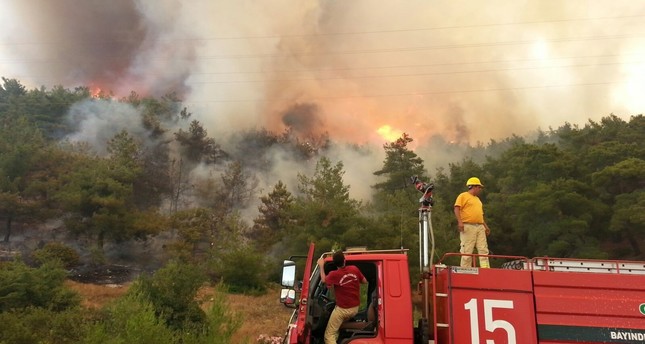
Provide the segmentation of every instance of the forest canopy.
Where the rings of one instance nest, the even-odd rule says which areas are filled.
[[[258,129],[240,132],[228,138],[213,137],[174,94],[154,99],[134,94],[118,100],[106,95],[92,96],[87,87],[27,90],[18,80],[3,78],[0,88],[0,218],[3,224],[2,241],[6,244],[23,231],[47,228],[46,223],[58,220],[70,246],[93,251],[92,259],[105,259],[105,247],[164,238],[160,259],[178,258],[186,261],[203,262],[214,275],[226,274],[226,259],[251,259],[260,277],[248,283],[259,285],[273,276],[278,252],[302,253],[308,242],[315,241],[320,252],[350,246],[377,248],[409,247],[416,256],[418,194],[408,180],[412,175],[435,184],[434,227],[439,254],[458,251],[458,237],[452,207],[455,197],[465,189],[465,180],[477,175],[486,186],[482,198],[491,234],[489,240],[492,253],[510,255],[642,259],[645,229],[645,118],[638,114],[626,120],[612,114],[580,126],[567,123],[540,133],[534,140],[516,136],[471,148],[446,166],[430,172],[411,146],[414,138],[406,134],[394,142],[385,143],[382,167],[364,179],[372,188],[372,197],[354,200],[344,174],[356,161],[335,160],[328,154],[335,142],[329,137],[298,137],[289,130],[279,133]],[[297,178],[286,180],[275,178],[271,185],[265,185],[276,164],[274,154],[281,154],[297,172]],[[121,123],[110,130],[95,130],[106,123]],[[90,242],[91,249],[74,243],[74,239]],[[354,146],[355,154],[361,154],[363,147]],[[43,233],[44,242],[52,235]],[[272,263],[269,270],[260,267]]]

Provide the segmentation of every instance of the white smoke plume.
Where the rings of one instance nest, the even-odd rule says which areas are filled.
[[[142,126],[141,115],[137,109],[126,103],[116,102],[108,100],[97,99],[85,100],[72,105],[69,111],[68,119],[75,128],[77,130],[66,138],[73,142],[86,142],[98,155],[107,155],[106,143],[121,131],[126,130],[133,136],[141,139],[147,136],[147,130]]]

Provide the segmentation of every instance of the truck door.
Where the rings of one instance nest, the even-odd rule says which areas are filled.
[[[289,333],[287,337],[290,344],[300,343],[301,344],[310,344],[310,334],[311,328],[307,321],[309,301],[310,299],[310,279],[315,245],[311,242],[309,249],[306,262],[305,263],[303,282],[299,300],[296,311],[294,314],[296,318],[295,325],[290,325]]]

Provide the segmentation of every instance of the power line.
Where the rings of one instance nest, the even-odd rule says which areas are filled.
[[[521,40],[519,41],[504,41],[485,43],[474,43],[428,46],[379,49],[373,49],[346,51],[294,52],[295,53],[276,54],[272,53],[264,54],[240,54],[216,56],[198,56],[184,59],[189,61],[201,60],[249,59],[308,56],[345,55],[372,54],[438,50],[491,47],[518,45],[534,44],[536,40]],[[596,36],[557,38],[545,40],[541,42],[560,43],[587,41],[639,38],[645,36],[645,32],[636,34],[622,35]],[[67,60],[57,59],[37,60],[27,61],[23,59],[16,58],[0,60],[5,62],[14,61],[21,63],[30,62],[45,62],[54,61],[67,62]],[[104,56],[103,59],[113,59],[116,57]],[[173,58],[174,61],[182,59]],[[154,58],[154,60],[160,60],[160,58]],[[171,59],[165,58],[161,60],[169,60]]]
[[[346,77],[317,77],[286,79],[269,79],[247,80],[221,81],[199,81],[193,83],[195,84],[224,84],[247,83],[280,82],[307,81],[314,80],[324,81],[333,80],[344,80],[369,79],[386,78],[409,77],[448,75],[499,72],[509,71],[547,69],[579,67],[590,67],[614,65],[637,64],[645,63],[645,61],[633,61],[631,62],[616,62],[606,63],[584,64],[578,64],[555,66],[542,66],[526,67],[508,68],[462,71],[437,72],[427,73],[394,74],[386,75],[354,76]]]
[[[537,86],[498,88],[463,90],[441,91],[434,91],[407,93],[378,94],[376,95],[355,95],[333,96],[319,96],[306,99],[308,100],[328,100],[351,99],[376,98],[408,97],[415,96],[436,95],[459,94],[475,93],[496,92],[502,92],[530,90],[569,87],[577,87],[602,86],[621,83],[617,81],[608,81],[606,82],[588,83],[566,84],[545,85]],[[265,102],[265,99],[226,99],[217,100],[191,101],[191,103],[247,103]]]
[[[327,68],[311,68],[295,70],[275,70],[240,72],[216,72],[194,73],[191,75],[232,75],[255,74],[291,74],[307,72],[340,72],[360,70],[376,70],[383,69],[406,68],[431,67],[471,65],[480,64],[496,64],[513,63],[538,61],[543,62],[574,59],[593,58],[618,58],[632,56],[641,57],[645,56],[641,54],[606,54],[604,55],[590,55],[568,56],[549,58],[532,58],[508,60],[469,61],[423,64],[398,65],[366,67]]]
[[[325,33],[305,34],[270,35],[252,36],[219,37],[203,39],[195,39],[198,40],[233,40],[256,39],[296,38],[352,35],[375,34],[407,32],[432,31],[437,30],[460,29],[502,26],[525,25],[557,23],[587,21],[602,20],[625,19],[637,19],[645,17],[645,14],[638,14],[634,15],[609,17],[581,18],[574,18],[555,20],[521,22],[499,23],[478,24],[422,28],[400,29],[365,31]]]
[[[604,20],[635,19],[645,18],[645,14],[634,14],[633,15],[583,18],[571,18],[537,21],[499,23],[490,23],[466,25],[460,25],[433,27],[409,28],[382,30],[352,31],[348,32],[337,32],[302,34],[280,34],[262,35],[230,36],[199,38],[163,38],[159,40],[164,42],[197,41],[239,40],[260,39],[304,38],[309,37],[346,36],[374,34],[399,33],[444,30],[466,29],[477,28],[506,26],[527,25],[560,23],[575,22],[584,22]],[[61,44],[66,41],[60,41],[58,42],[10,42],[0,43],[0,45],[8,46],[29,45],[48,45]],[[121,35],[120,38],[111,39],[105,36],[101,39],[113,42],[125,42],[132,41],[135,39]]]
[[[591,55],[571,56],[545,59],[539,58],[508,60],[474,61],[470,61],[447,63],[421,64],[405,65],[347,68],[316,68],[296,70],[271,70],[259,72],[220,72],[198,73],[191,73],[192,76],[223,75],[272,74],[289,74],[323,72],[331,73],[340,72],[347,72],[365,70],[378,70],[402,68],[409,68],[459,66],[481,64],[497,64],[527,62],[539,61],[540,62],[548,62],[575,59],[592,58],[605,58],[640,57],[645,56],[641,54],[611,54],[607,55]],[[231,81],[201,81],[195,82],[196,84],[221,83],[246,83],[280,81],[319,80],[327,80],[342,79],[346,80],[368,78],[377,78],[411,76],[419,76],[476,73],[513,70],[549,69],[558,68],[612,65],[620,64],[617,62],[606,63],[584,64],[577,64],[553,66],[523,67],[464,71],[442,72],[426,73],[404,74],[394,74],[363,76],[330,77],[326,78],[315,77],[288,79],[235,80]],[[53,77],[39,77],[35,75],[15,75],[14,78],[29,78],[50,79]],[[645,61],[626,61],[621,64],[635,64],[642,63]]]
[[[504,41],[488,43],[477,43],[457,44],[430,46],[378,49],[373,49],[346,51],[312,52],[299,52],[284,54],[245,54],[214,56],[208,56],[198,57],[198,59],[217,59],[264,58],[308,56],[343,55],[370,54],[375,54],[399,52],[424,51],[451,49],[475,48],[503,46],[534,44],[536,40],[523,40],[521,41]],[[543,42],[558,43],[581,41],[604,40],[632,38],[637,38],[645,36],[645,33],[640,33],[636,35],[591,36],[585,37],[562,38],[546,40],[542,40]]]

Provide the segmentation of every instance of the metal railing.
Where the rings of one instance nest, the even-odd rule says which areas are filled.
[[[490,259],[503,259],[508,260],[498,268],[521,270],[543,271],[566,272],[600,273],[645,275],[645,262],[641,261],[610,260],[588,259],[564,258],[542,257],[536,257],[531,259],[521,256],[499,255],[465,254],[461,253],[445,253],[437,264],[444,264],[445,260],[451,257],[457,257],[468,256],[473,257],[473,263],[472,267],[476,267],[478,257],[487,257]]]

